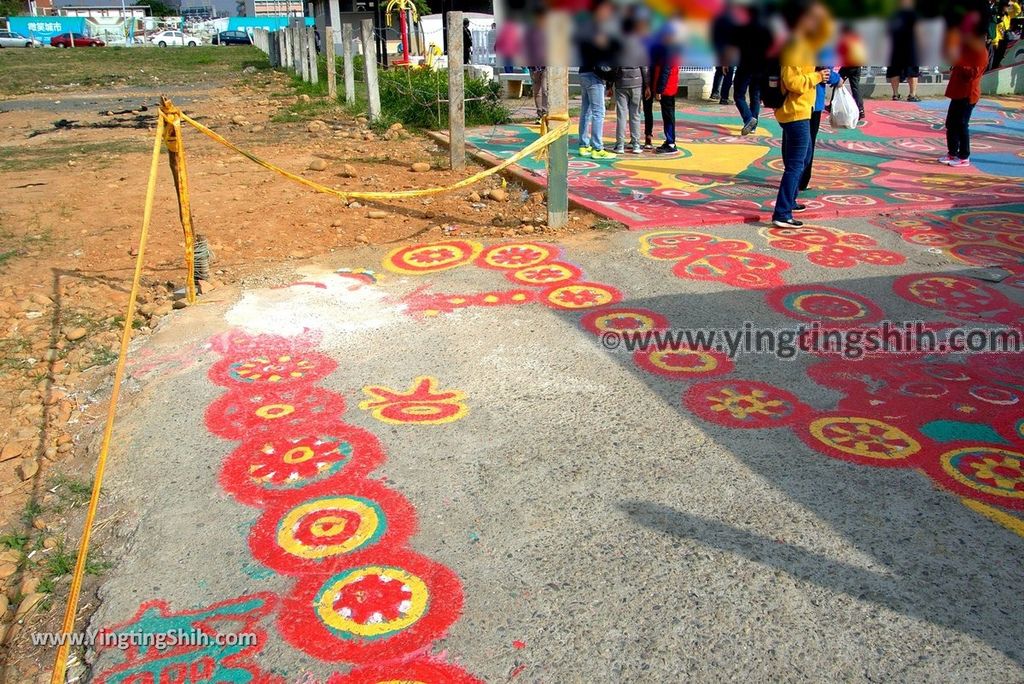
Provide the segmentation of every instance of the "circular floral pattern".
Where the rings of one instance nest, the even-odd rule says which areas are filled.
[[[968,229],[981,231],[985,233],[998,232],[1015,233],[1024,232],[1024,217],[1018,212],[984,210],[982,211],[964,211],[953,216],[952,220],[954,224]]]
[[[810,446],[827,455],[864,464],[901,467],[909,464],[908,459],[921,451],[920,443],[898,427],[883,421],[865,417],[843,416],[824,416],[810,422],[801,436]]]
[[[979,494],[988,495],[989,499],[1005,506],[1016,508],[1024,508],[1024,453],[985,445],[972,445],[951,450],[942,454],[939,459],[943,474],[962,487],[967,495],[975,497]]]
[[[1003,311],[1010,306],[1009,301],[998,291],[980,284],[969,278],[952,275],[906,275],[893,282],[893,291],[905,300],[930,308],[945,311],[953,315],[968,318],[983,317],[990,313]]]
[[[311,383],[324,377],[336,369],[336,363],[325,355],[314,352],[282,350],[278,351],[223,358],[211,367],[209,377],[215,383],[227,386],[236,385],[251,385],[282,386],[299,383]]]
[[[378,546],[351,559],[351,565],[330,575],[311,573],[300,576],[291,595],[285,600],[278,616],[278,629],[285,640],[294,647],[324,661],[343,661],[360,664],[386,662],[418,650],[440,637],[457,618],[462,607],[462,595],[458,579],[451,570],[418,554],[405,550],[386,550]]]
[[[650,310],[641,308],[625,308],[603,311],[590,312],[583,316],[580,322],[582,327],[597,335],[607,332],[634,333],[666,329],[669,324],[668,319],[662,315]]]
[[[384,462],[384,456],[375,437],[369,433],[346,425],[340,425],[293,436],[271,436],[245,441],[226,459],[220,474],[220,481],[223,488],[244,503],[257,506],[295,490],[343,475],[362,475],[368,473]]]
[[[390,270],[406,274],[416,275],[444,270],[460,266],[473,260],[482,251],[482,245],[472,241],[451,240],[442,242],[415,245],[397,248],[388,254],[384,260],[384,266]]]
[[[880,320],[884,314],[880,308],[862,296],[844,290],[818,285],[812,286],[796,285],[777,288],[769,291],[766,296],[767,303],[775,310],[793,319],[809,322],[819,322],[829,327],[852,327]]]
[[[293,493],[275,500],[269,505],[250,532],[249,544],[253,557],[265,565],[283,574],[326,573],[347,565],[352,554],[380,545],[396,546],[405,542],[415,529],[415,513],[411,505],[398,493],[375,481],[362,479],[347,479]]]
[[[788,391],[763,382],[738,379],[703,382],[694,385],[684,394],[684,405],[693,413],[708,421],[732,428],[765,428],[786,426],[806,416],[809,408]]]
[[[689,348],[681,346],[679,348],[651,349],[634,352],[634,360],[637,365],[649,372],[677,380],[689,380],[697,378],[723,375],[733,370],[733,363],[724,352]]]
[[[580,282],[555,287],[546,291],[542,294],[542,299],[547,305],[557,309],[579,309],[599,307],[618,302],[622,297],[618,290],[610,286],[597,283]]]
[[[959,244],[950,248],[949,253],[959,260],[969,264],[979,266],[1002,265],[1015,265],[1024,261],[1024,252],[1001,246],[981,244]]]
[[[576,280],[582,275],[579,267],[563,262],[553,261],[550,262],[522,268],[507,274],[508,278],[514,282],[534,286],[539,286]]]
[[[244,391],[240,390],[229,392],[211,404],[206,415],[206,423],[209,430],[216,435],[231,439],[251,439],[258,435],[294,434],[298,432],[317,430],[319,426],[337,423],[346,407],[341,396],[317,387],[294,386],[270,391]]]
[[[477,259],[477,264],[483,267],[502,270],[507,269],[517,270],[543,263],[551,259],[558,254],[558,248],[552,245],[540,243],[504,243],[487,248]]]

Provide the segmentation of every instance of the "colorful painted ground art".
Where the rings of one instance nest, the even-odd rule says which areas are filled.
[[[206,422],[211,433],[241,442],[224,461],[219,480],[224,490],[242,503],[262,510],[249,532],[249,548],[255,562],[294,581],[284,598],[265,593],[218,604],[204,611],[170,614],[160,601],[144,605],[129,627],[139,631],[159,631],[181,625],[208,631],[217,629],[219,620],[231,620],[232,627],[249,626],[273,611],[279,635],[293,648],[324,660],[368,667],[331,681],[368,681],[359,677],[379,677],[376,681],[402,681],[420,671],[424,682],[478,682],[462,669],[427,657],[427,651],[459,617],[463,603],[460,579],[445,566],[410,550],[407,544],[417,525],[415,509],[399,491],[367,476],[384,461],[384,454],[375,436],[342,421],[343,397],[315,385],[336,368],[332,361],[314,350],[315,337],[285,338],[234,333],[210,345],[224,356],[210,370],[209,379],[228,390],[207,409]],[[232,650],[183,648],[164,652],[130,649],[124,662],[98,676],[101,682],[284,682],[258,671],[250,657],[263,646],[261,642]],[[423,377],[406,393],[374,387],[368,408],[395,422],[444,422],[465,414],[462,393],[437,390],[435,380]],[[429,262],[425,252],[406,252],[410,265]]]
[[[951,170],[936,163],[945,152],[944,122],[946,99],[921,103],[867,101],[867,126],[853,130],[832,131],[825,121],[819,139],[811,187],[800,197],[809,208],[808,218],[881,214],[888,211],[987,205],[1024,200],[1024,164],[1019,154],[1024,138],[1024,123],[1018,110],[984,99],[976,108],[972,122],[972,168]],[[677,155],[620,155],[616,160],[600,162],[575,156],[575,135],[570,142],[569,180],[572,198],[595,212],[638,229],[768,220],[781,176],[780,128],[766,111],[755,134],[744,137],[738,135],[739,118],[735,108],[677,103]],[[471,130],[466,140],[480,151],[499,159],[507,158],[540,135],[537,126],[511,125]],[[529,157],[512,167],[516,172],[543,183],[545,163]],[[614,141],[614,115],[606,118],[605,139],[609,148]]]
[[[913,214],[903,213],[880,217],[873,222],[878,226],[897,232],[905,242],[939,250],[958,261],[971,266],[995,266],[1008,269],[1015,275],[1007,284],[1024,287],[1024,204],[1014,204],[996,208],[965,209]]]
[[[284,684],[284,679],[260,670],[254,663],[253,656],[262,650],[266,642],[266,634],[260,627],[260,621],[275,607],[277,599],[273,594],[259,593],[227,600],[204,608],[175,612],[164,601],[154,600],[142,604],[135,615],[125,623],[101,630],[96,639],[97,651],[120,653],[121,662],[104,671],[97,673],[94,680],[98,684],[127,684],[175,682],[204,682]],[[139,638],[140,634],[155,635],[151,644]],[[181,643],[172,643],[171,639],[176,637]]]
[[[501,243],[485,248],[478,244],[462,241],[445,241],[416,245],[391,251],[384,259],[385,268],[399,273],[419,275],[473,263],[476,267],[502,272],[514,285],[532,287],[466,294],[432,293],[419,288],[402,299],[407,311],[412,316],[432,316],[472,307],[489,307],[541,303],[552,308],[570,310],[598,308],[618,302],[623,296],[616,288],[600,283],[586,281],[581,268],[561,260],[562,249],[554,245],[540,242],[517,242]],[[410,265],[412,261],[430,263],[417,269]]]
[[[882,310],[875,304],[863,296],[836,288],[820,285],[792,285],[773,289],[766,294],[766,301],[771,308],[792,319],[808,323],[819,322],[826,328],[844,328],[859,327],[881,320],[883,316]]]
[[[782,228],[776,227],[764,228],[759,232],[767,239],[770,247],[786,251],[804,253],[810,263],[827,268],[850,268],[862,263],[883,266],[896,266],[905,262],[905,257],[895,252],[878,248],[877,240],[867,235],[846,232],[835,229],[806,225],[799,228]]]
[[[465,394],[454,390],[438,391],[438,379],[427,376],[422,376],[415,379],[411,388],[407,391],[392,390],[382,386],[367,386],[362,389],[369,398],[359,403],[361,409],[370,411],[374,418],[383,422],[395,424],[437,424],[453,422],[465,416],[468,412],[468,408],[464,402]]]
[[[782,285],[781,274],[790,267],[786,261],[754,252],[753,244],[744,240],[725,239],[704,233],[688,231],[659,231],[643,235],[640,239],[640,250],[643,255],[653,259],[674,261],[673,273],[680,278],[694,280],[722,282],[728,285],[749,289],[765,289]]]
[[[1024,308],[1013,302],[1001,292],[974,279],[953,274],[913,274],[898,278],[893,285],[894,292],[908,301],[932,309],[941,311],[954,318],[965,320],[984,320],[1012,325],[1024,321]]]

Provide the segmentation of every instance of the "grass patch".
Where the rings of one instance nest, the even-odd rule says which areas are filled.
[[[82,480],[63,474],[58,474],[50,479],[50,488],[59,498],[63,509],[86,504],[91,495],[93,484],[91,480]]]
[[[29,525],[44,512],[44,507],[37,501],[32,499],[27,502],[24,510],[22,514],[22,521]]]
[[[617,231],[628,230],[628,226],[621,222],[605,218],[599,218],[593,225],[594,230],[611,231]]]
[[[266,56],[255,47],[240,47],[201,46],[196,48],[115,47],[63,50],[55,49],[0,50],[0,95],[15,95],[50,90],[63,87],[130,85],[188,85],[235,76],[246,66],[254,66],[260,69],[270,68]]]
[[[27,534],[19,533],[7,533],[0,536],[0,545],[8,549],[11,549],[19,551],[24,551],[29,541],[29,537]]]
[[[90,142],[72,143],[61,141],[56,141],[35,145],[0,146],[0,172],[17,172],[59,167],[67,164],[68,160],[75,159],[80,165],[101,168],[109,166],[119,160],[121,154],[135,152],[143,152],[151,145],[138,140],[126,139],[104,142]]]

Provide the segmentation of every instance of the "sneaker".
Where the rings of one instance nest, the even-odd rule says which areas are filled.
[[[614,154],[624,154],[625,152],[625,146],[616,145],[613,149]]]
[[[960,158],[950,155],[945,156],[941,157],[937,160],[939,164],[944,164],[948,165],[954,162],[958,162]]]
[[[593,150],[591,147],[587,146],[585,147],[580,147],[578,151],[580,157],[588,157],[592,156]]]
[[[969,159],[956,159],[948,163],[948,166],[953,167],[970,167],[971,163]]]
[[[902,99],[902,96],[899,94],[895,94],[897,95],[893,95],[892,98],[893,101],[897,101]]]
[[[629,150],[630,153],[640,155],[638,154],[642,154],[643,150],[642,146],[638,144],[634,144]]]
[[[909,102],[922,102],[921,98],[915,95],[912,95],[907,98],[908,103]]]
[[[798,228],[804,225],[801,221],[790,218],[791,219],[773,219],[772,224],[777,227],[784,228]]]
[[[732,101],[728,99],[721,99],[719,102],[720,105],[731,105]]]
[[[758,118],[753,118],[746,122],[741,130],[741,135],[744,136],[750,135],[757,128],[758,124]]]
[[[673,145],[663,144],[654,150],[656,154],[672,154],[677,152],[677,148]]]
[[[868,121],[864,118],[863,117],[859,119],[857,123],[857,127],[862,127],[867,125]]]
[[[607,151],[602,149],[603,150],[594,150],[591,155],[591,159],[604,160],[616,159],[616,154]]]
[[[709,100],[720,100],[721,96],[719,92],[712,92],[710,96]]]
[[[794,212],[798,213],[806,211],[807,209],[806,205],[798,203],[794,205],[793,210]]]
[[[643,147],[645,149],[651,150],[654,149],[653,143],[651,138],[646,138]]]

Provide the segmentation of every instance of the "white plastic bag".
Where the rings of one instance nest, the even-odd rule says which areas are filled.
[[[832,100],[830,122],[833,129],[856,129],[859,119],[859,110],[846,84],[845,83],[836,89]]]

